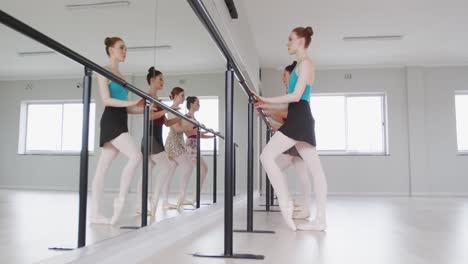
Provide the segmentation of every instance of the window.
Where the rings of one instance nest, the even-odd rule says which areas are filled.
[[[18,154],[76,154],[81,151],[82,117],[82,105],[81,101],[24,101],[21,105],[20,132]],[[89,141],[89,152],[94,151],[95,117],[95,103],[91,103],[90,108]]]
[[[354,94],[320,95],[311,95],[310,105],[316,124],[315,130],[317,139],[317,148],[321,154],[387,154],[386,139],[386,131],[385,96],[381,94]]]
[[[458,152],[463,153],[468,153],[468,119],[467,121],[468,113],[468,93],[462,93],[460,92],[455,94],[455,100],[456,120],[457,142],[457,146]]]
[[[200,108],[196,115],[197,120],[208,128],[212,129],[215,131],[219,131],[219,100],[217,96],[197,96],[200,102]],[[202,154],[212,154],[214,147],[214,139],[201,139],[201,148]],[[169,127],[163,126],[163,142],[165,143],[167,136],[169,133]],[[165,105],[171,106],[172,102],[169,98],[165,98],[161,100]],[[188,112],[186,108],[186,103],[184,103],[179,111],[184,114]],[[217,148],[219,151],[219,138],[217,141]]]

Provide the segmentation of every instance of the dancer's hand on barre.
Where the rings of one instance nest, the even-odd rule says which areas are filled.
[[[140,106],[138,105],[140,102],[140,98],[139,100],[127,101],[127,107]]]
[[[201,137],[206,139],[213,138],[216,136],[214,135],[209,132],[202,132]]]
[[[254,92],[252,92],[253,96],[255,100],[255,107],[258,107],[258,105],[261,105],[265,103],[264,97],[258,95]]]
[[[145,104],[145,99],[141,98],[140,98],[135,106],[138,106],[143,107]]]

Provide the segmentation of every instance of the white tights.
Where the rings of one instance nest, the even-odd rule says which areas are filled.
[[[173,167],[170,173],[168,179],[163,187],[163,203],[168,205],[168,196],[170,185],[177,167],[181,167],[183,173],[180,186],[179,197],[178,195],[177,209],[181,206],[185,199],[188,183],[192,174],[194,166],[188,154],[184,153],[173,159],[177,165]]]
[[[308,217],[310,213],[309,213],[311,201],[311,187],[310,180],[306,165],[302,158],[286,154],[280,154],[276,161],[281,171],[283,171],[293,165],[298,176],[300,182],[300,186],[303,197],[302,215],[305,217]],[[287,185],[288,181],[285,179],[284,183],[286,184],[286,188],[288,189]]]
[[[92,184],[91,218],[91,223],[108,223],[108,220],[100,214],[99,206],[99,202],[101,199],[104,187],[104,180],[111,163],[115,159],[119,152],[121,152],[128,158],[128,162],[122,171],[120,185],[119,197],[114,202],[114,214],[111,222],[114,224],[120,215],[122,207],[131,184],[131,181],[139,164],[140,164],[142,157],[140,150],[129,133],[121,133],[117,138],[116,138],[109,142],[105,143],[101,150],[100,158],[98,162]]]
[[[317,200],[317,210],[316,219],[312,222],[313,226],[308,229],[315,230],[316,228],[315,223],[319,223],[320,229],[324,229],[326,218],[326,216],[327,183],[316,148],[307,143],[293,140],[278,131],[273,136],[265,147],[260,157],[263,166],[276,192],[281,210],[284,218],[290,227],[294,230],[296,229],[294,222],[290,219],[292,216],[292,204],[289,200],[289,193],[284,176],[276,161],[279,156],[285,151],[294,146],[296,147],[307,168],[313,177],[314,183],[314,190]]]
[[[202,158],[200,158],[200,188],[202,188],[208,172],[208,167],[204,159]],[[196,190],[193,194],[193,202],[197,201],[196,200]],[[194,167],[193,168],[195,169],[197,165],[195,160],[195,162],[193,164]]]
[[[172,160],[168,158],[167,154],[164,150],[163,152],[156,154],[150,156],[148,163],[148,176],[149,180],[151,179],[154,166],[156,165],[160,166],[160,171],[159,176],[155,182],[153,186],[153,194],[151,197],[151,205],[150,209],[154,217],[156,214],[160,195],[163,186],[167,185],[167,182],[173,173],[176,166],[176,163]],[[141,201],[142,193],[141,195],[142,187],[142,178],[140,177],[137,188],[137,207],[141,206]]]

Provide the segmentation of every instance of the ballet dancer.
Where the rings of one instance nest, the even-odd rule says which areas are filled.
[[[316,143],[314,127],[315,123],[309,106],[310,90],[315,78],[315,73],[314,64],[306,52],[310,44],[313,31],[311,27],[297,27],[290,32],[288,40],[288,51],[290,55],[295,55],[298,63],[288,79],[288,94],[274,97],[268,97],[256,96],[258,104],[268,103],[274,105],[279,109],[288,109],[287,117],[284,123],[274,135],[265,147],[260,157],[260,159],[276,192],[283,217],[287,224],[292,230],[296,230],[296,225],[293,220],[293,215],[294,205],[290,197],[283,174],[276,161],[277,158],[285,151],[295,146],[299,154],[304,161],[309,171],[313,177],[317,200],[317,209],[315,219],[305,224],[299,225],[297,228],[303,230],[309,230],[322,231],[326,229],[326,213],[327,183],[316,148]]]
[[[128,113],[135,114],[141,114],[143,109],[137,105],[139,101],[128,101],[128,91],[117,83],[110,81],[102,75],[98,75],[99,90],[101,99],[105,108],[100,121],[100,143],[101,151],[94,178],[92,184],[92,194],[90,222],[96,224],[115,224],[120,216],[131,182],[136,170],[142,159],[142,154],[128,131]],[[121,152],[129,159],[121,174],[120,187],[119,196],[113,200],[113,215],[110,220],[101,214],[99,208],[99,204],[103,191],[104,179],[112,162],[117,156]],[[122,39],[118,37],[105,38],[105,50],[109,58],[108,63],[105,68],[121,78],[125,79],[119,70],[119,64],[125,61],[127,48]]]
[[[197,127],[193,126],[191,130],[184,133],[187,137],[186,142],[186,149],[195,168],[197,159]],[[190,96],[186,98],[186,106],[189,111],[186,116],[192,119],[196,120],[195,116],[195,112],[199,111],[200,107],[200,103],[198,98],[194,96]],[[200,156],[200,185],[202,189],[202,187],[207,175],[208,171],[208,167],[205,160]],[[207,139],[215,137],[209,134],[208,132],[201,132],[201,139]],[[196,192],[193,193],[193,202],[197,201],[196,200]],[[183,123],[187,123],[185,120]],[[186,124],[189,126],[191,124]]]
[[[155,217],[158,205],[159,197],[163,186],[164,186],[176,167],[176,163],[169,158],[163,143],[162,134],[163,125],[170,127],[180,121],[180,117],[176,117],[169,120],[164,115],[168,112],[155,105],[151,105],[152,109],[149,116],[150,121],[149,126],[150,133],[149,138],[150,145],[149,150],[150,155],[148,163],[148,174],[151,178],[154,166],[157,165],[160,167],[159,172],[159,176],[155,182],[153,188],[153,193],[150,198],[149,215]],[[150,67],[146,77],[149,88],[148,94],[158,100],[158,92],[162,90],[164,86],[164,80],[162,72],[158,71],[154,67]],[[137,190],[137,213],[141,213],[141,200],[142,178],[140,178]],[[142,141],[142,153],[143,151],[143,139]]]

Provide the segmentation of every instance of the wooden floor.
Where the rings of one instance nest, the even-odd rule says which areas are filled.
[[[265,260],[233,260],[194,258],[190,253],[223,253],[223,223],[222,204],[212,208],[207,207],[200,211],[185,212],[179,218],[174,211],[160,216],[158,220],[169,219],[151,226],[146,230],[125,230],[109,226],[89,226],[87,242],[90,246],[83,251],[74,251],[74,258],[80,258],[79,263],[218,263],[305,263],[397,263],[420,264],[424,263],[463,264],[468,262],[468,198],[353,197],[330,197],[328,207],[328,232],[293,232],[287,229],[279,213],[255,213],[255,229],[276,230],[275,235],[234,233],[234,252],[260,254],[265,256]],[[77,195],[72,193],[0,190],[0,245],[1,263],[33,263],[42,260],[46,263],[65,263],[63,256],[72,253],[54,252],[46,249],[52,246],[76,246],[77,214]],[[236,202],[234,224],[236,228],[245,228],[245,199]],[[121,225],[139,221],[132,213],[134,206],[130,201]],[[158,248],[157,238],[169,243]],[[150,234],[159,227],[161,235]],[[177,236],[175,232],[186,233],[185,237]],[[111,204],[109,195],[104,203]],[[101,252],[94,255],[90,249]],[[110,206],[105,213],[111,215]]]

